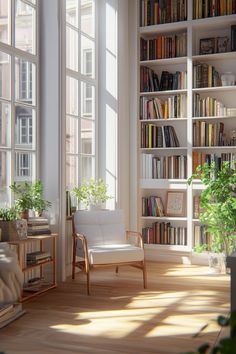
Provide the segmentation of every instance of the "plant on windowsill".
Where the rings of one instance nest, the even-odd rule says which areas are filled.
[[[235,250],[236,244],[236,170],[230,166],[230,162],[223,162],[221,169],[217,170],[214,162],[209,165],[205,164],[202,166],[198,166],[196,172],[188,180],[189,185],[192,183],[194,178],[200,178],[201,182],[207,187],[201,192],[200,199],[200,217],[199,215],[200,222],[206,226],[206,232],[211,233],[211,252],[220,253],[225,257]],[[202,245],[202,250],[207,249],[207,245]]]
[[[28,219],[28,214],[29,210],[33,210],[40,215],[43,210],[47,210],[51,205],[51,202],[47,201],[42,197],[43,191],[43,186],[42,181],[38,180],[31,184],[27,182],[21,184],[17,184],[15,181],[10,187],[16,196],[15,204],[16,208],[19,212],[22,219],[23,218]]]
[[[86,208],[91,210],[94,209],[100,209],[102,208],[102,204],[112,197],[108,195],[107,190],[108,186],[107,186],[102,178],[98,179],[99,180],[92,179],[83,182],[80,187],[75,187],[73,190],[74,195],[76,196],[79,202],[83,203]]]

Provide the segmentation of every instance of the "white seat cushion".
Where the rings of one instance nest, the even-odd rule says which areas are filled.
[[[97,265],[101,264],[120,263],[130,262],[137,261],[142,261],[144,258],[144,253],[143,249],[129,244],[112,244],[106,245],[95,246],[88,249],[89,259],[90,264]]]

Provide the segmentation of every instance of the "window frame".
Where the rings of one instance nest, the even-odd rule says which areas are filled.
[[[10,75],[11,89],[11,99],[0,98],[0,102],[7,103],[9,104],[11,109],[10,118],[10,142],[9,146],[0,146],[0,152],[6,152],[10,157],[9,165],[7,167],[8,171],[5,174],[10,176],[9,179],[11,185],[17,178],[15,167],[16,167],[16,153],[27,154],[31,154],[32,166],[32,176],[29,178],[33,181],[39,178],[39,148],[40,150],[39,141],[39,126],[40,106],[39,108],[40,97],[39,93],[40,89],[40,73],[39,40],[39,21],[40,7],[39,0],[37,0],[35,4],[27,0],[21,0],[21,1],[35,9],[35,41],[34,45],[35,49],[35,54],[33,54],[15,47],[15,7],[16,3],[15,0],[10,0],[11,7],[10,20],[10,43],[8,44],[0,41],[0,51],[9,55],[10,55],[11,65]],[[15,84],[15,75],[16,73],[15,68],[16,58],[31,63],[35,65],[35,77],[32,76],[32,81],[35,80],[35,93],[34,102],[31,104],[16,99]],[[31,146],[28,150],[25,146],[19,147],[15,134],[17,129],[16,124],[16,107],[20,106],[27,108],[32,108],[32,112],[35,112],[35,119],[32,115],[32,121],[34,122],[35,134],[35,139],[34,144],[30,144]],[[9,203],[13,204],[13,193],[9,189]],[[30,83],[29,82],[28,89],[30,88]]]

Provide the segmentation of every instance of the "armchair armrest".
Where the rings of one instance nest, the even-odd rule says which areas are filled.
[[[89,263],[88,250],[88,246],[86,237],[82,234],[73,232],[75,233],[72,234],[74,242],[74,248],[75,252],[76,252],[78,240],[80,240],[82,244],[83,253],[84,253],[85,262],[85,266],[86,268],[89,267]]]
[[[136,239],[136,241],[139,247],[144,248],[144,245],[142,236],[140,232],[132,231],[126,231],[126,238],[129,239],[131,237],[135,237]]]

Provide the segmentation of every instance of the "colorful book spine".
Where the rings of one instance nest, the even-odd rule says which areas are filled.
[[[150,244],[171,245],[187,245],[187,228],[185,227],[176,227],[172,226],[169,222],[156,222],[149,226],[142,229],[142,233],[143,239],[145,244]]]

